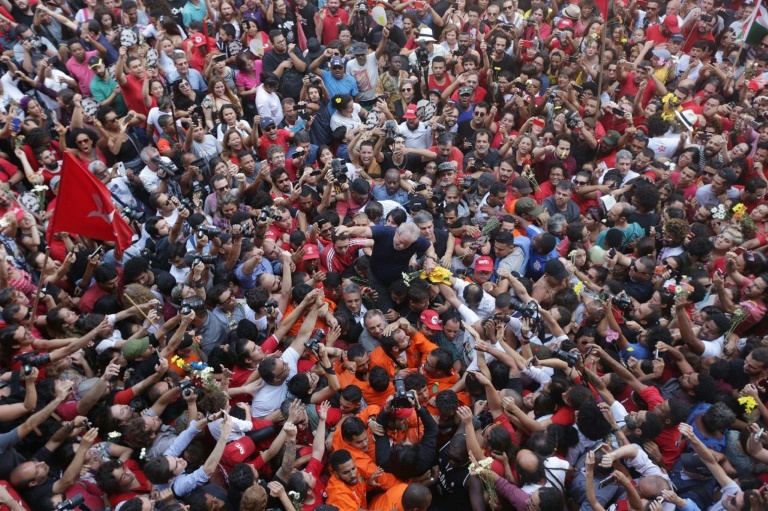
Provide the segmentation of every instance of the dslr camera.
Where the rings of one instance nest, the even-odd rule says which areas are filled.
[[[394,380],[395,393],[390,405],[394,408],[412,408],[413,405],[410,399],[417,399],[414,391],[405,391],[404,377],[400,376],[396,376]]]
[[[274,300],[270,299],[265,302],[264,306],[266,309],[268,313],[270,313],[279,306],[277,302]]]
[[[191,297],[193,298],[186,299],[181,302],[180,313],[184,315],[188,314],[194,310],[201,309],[204,305],[204,300],[198,297]]]
[[[599,294],[599,298],[604,302],[613,296],[613,303],[620,311],[626,312],[630,310],[632,306],[631,301],[629,297],[626,293],[622,293],[618,295],[613,295],[605,291],[601,291]]]
[[[536,302],[531,301],[526,304],[517,298],[511,295],[511,301],[510,306],[513,310],[517,311],[525,318],[532,318],[538,314],[538,307]]]
[[[209,239],[215,237],[220,233],[220,229],[213,226],[209,226],[201,224],[197,228],[197,238],[202,238],[207,235]]]
[[[304,343],[305,349],[311,350],[314,354],[318,355],[320,350],[320,344],[326,336],[322,329],[317,328],[314,332],[312,336]]]
[[[123,210],[123,214],[131,221],[142,222],[144,217],[144,213],[130,207],[125,207]]]
[[[416,50],[416,59],[420,67],[425,68],[429,66],[429,52],[426,47],[426,43],[424,41],[420,41],[419,46]]]
[[[19,361],[22,365],[22,369],[25,376],[30,375],[34,367],[40,367],[46,365],[51,362],[50,354],[46,353],[41,356],[39,350],[34,350],[34,351],[14,356],[14,361]]]
[[[554,357],[567,363],[569,367],[573,367],[579,360],[579,354],[574,352],[565,351],[559,348],[554,348],[550,351]]]
[[[171,178],[176,177],[176,174],[178,171],[176,164],[171,161],[167,162],[156,156],[157,157],[152,157],[150,161],[156,164],[158,168],[157,174],[160,179]]]
[[[578,112],[573,111],[566,114],[566,124],[568,128],[572,129],[577,127],[582,121],[582,119]]]
[[[347,169],[343,159],[339,158],[334,158],[331,163],[331,172],[334,177],[339,185],[346,183],[348,181],[348,177],[346,173]]]

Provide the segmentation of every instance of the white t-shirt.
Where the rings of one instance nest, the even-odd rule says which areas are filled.
[[[289,375],[279,386],[269,385],[265,385],[254,394],[252,402],[252,415],[257,418],[261,418],[278,409],[282,403],[288,396],[287,380],[291,378],[297,374],[297,363],[300,357],[297,351],[289,346],[280,358],[289,367]]]
[[[356,58],[352,58],[346,65],[346,72],[356,80],[359,93],[355,100],[360,101],[372,101],[375,97],[375,92],[379,74],[377,59],[375,53],[369,53],[366,58],[366,63],[363,67],[358,63]]]
[[[359,113],[362,107],[358,103],[354,103],[352,115],[350,118],[342,116],[338,110],[334,112],[331,118],[330,124],[331,130],[334,130],[341,126],[346,127],[348,132],[354,129],[362,123]]]

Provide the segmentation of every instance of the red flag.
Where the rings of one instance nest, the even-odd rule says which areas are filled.
[[[52,235],[59,232],[67,232],[105,241],[114,241],[117,245],[117,251],[121,252],[131,245],[134,232],[112,204],[110,191],[70,153],[65,152],[61,177],[58,190],[56,207],[48,229],[49,242]]]

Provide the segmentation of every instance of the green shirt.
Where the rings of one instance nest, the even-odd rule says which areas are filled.
[[[118,85],[117,81],[108,74],[105,80],[96,75],[92,80],[90,86],[92,97],[100,103],[107,99]],[[121,93],[116,95],[111,105],[116,111],[119,117],[121,117],[127,114],[128,110]]]

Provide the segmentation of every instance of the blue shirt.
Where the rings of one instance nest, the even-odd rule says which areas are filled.
[[[529,263],[527,267],[527,272],[526,276],[534,280],[539,279],[544,273],[545,262],[550,259],[557,259],[558,255],[556,249],[554,249],[548,254],[544,255],[540,254],[534,250],[530,252]]]
[[[372,193],[373,197],[378,201],[391,200],[403,205],[408,201],[408,195],[406,191],[400,188],[392,195],[388,195],[385,184],[378,184],[373,188]]]
[[[207,85],[203,77],[200,72],[193,68],[189,68],[188,72],[188,76],[186,77],[189,82],[192,89],[196,91],[207,91]],[[174,72],[168,74],[168,79],[171,83],[179,79],[180,75],[177,70],[172,71]]]
[[[346,73],[340,80],[335,78],[330,71],[323,70],[322,75],[323,81],[326,88],[331,99],[335,96],[341,94],[347,94],[356,97],[359,93],[356,80]],[[328,107],[329,112],[333,115],[334,109],[330,101]]]

